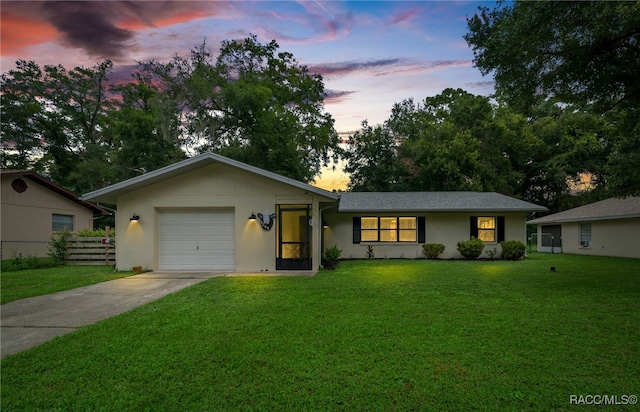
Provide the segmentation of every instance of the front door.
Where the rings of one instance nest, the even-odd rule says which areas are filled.
[[[277,208],[277,234],[278,238],[276,256],[276,270],[312,270],[311,240],[312,222],[311,209],[311,205],[278,205]]]

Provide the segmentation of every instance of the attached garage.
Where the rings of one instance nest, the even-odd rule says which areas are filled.
[[[235,231],[234,227],[235,215],[233,209],[188,209],[186,210],[166,210],[158,212],[158,244],[159,270],[214,270],[235,271]]]

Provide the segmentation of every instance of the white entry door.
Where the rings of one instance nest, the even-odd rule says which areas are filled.
[[[234,213],[233,209],[208,209],[200,210],[170,211],[159,213],[158,225],[159,243],[159,270],[235,270]]]

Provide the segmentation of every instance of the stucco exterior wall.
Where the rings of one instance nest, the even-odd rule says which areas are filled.
[[[505,240],[519,240],[525,243],[526,233],[525,221],[526,215],[521,213],[404,213],[399,214],[379,214],[375,216],[424,216],[426,225],[425,232],[425,243],[441,243],[445,245],[445,250],[440,259],[458,259],[462,257],[457,250],[457,243],[462,240],[470,240],[470,234],[469,221],[471,216],[505,216]],[[346,214],[331,213],[325,215],[324,223],[329,226],[324,229],[325,239],[325,248],[335,245],[342,250],[342,258],[349,259],[358,259],[366,257],[367,245],[375,246],[375,258],[403,258],[412,259],[424,257],[421,243],[387,242],[362,242],[358,244],[353,244],[353,217],[374,216],[370,214],[352,213]],[[502,247],[497,243],[487,243],[484,250],[491,250],[495,247],[499,255]],[[486,257],[483,251],[482,257]]]
[[[276,204],[311,204],[313,218],[319,217],[319,202],[329,200],[321,196],[289,185],[223,164],[212,164],[120,196],[117,201],[118,209],[116,220],[116,241],[117,269],[129,270],[134,266],[141,266],[146,269],[159,270],[158,237],[158,213],[164,211],[175,211],[197,208],[215,209],[220,208],[233,209],[235,214],[235,272],[276,271],[276,222],[270,231],[266,231],[256,222],[248,219],[252,212],[276,212]],[[321,250],[321,226],[315,223],[312,234],[313,269],[317,270],[320,264]],[[140,220],[134,223],[128,219],[135,213],[140,216]]]
[[[1,249],[2,259],[8,259],[17,254],[43,257],[47,256],[49,242],[52,235],[52,214],[73,215],[74,231],[93,228],[93,212],[86,208],[59,194],[50,190],[27,178],[21,178],[29,186],[24,192],[18,193],[10,186],[15,177],[2,178],[1,195],[2,202],[1,209],[1,216],[0,237],[2,245]]]
[[[640,258],[640,218],[632,219],[603,220],[599,221],[562,223],[562,237],[563,253],[587,255]],[[591,247],[580,247],[580,223],[591,223]]]

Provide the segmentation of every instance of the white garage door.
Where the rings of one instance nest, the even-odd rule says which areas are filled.
[[[215,210],[203,210],[175,211],[159,213],[158,227],[159,239],[159,264],[160,270],[235,270],[234,239],[234,211],[230,209],[217,209]]]

